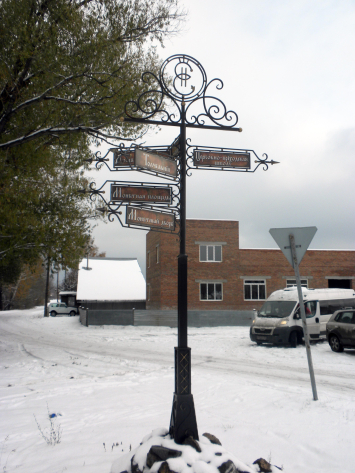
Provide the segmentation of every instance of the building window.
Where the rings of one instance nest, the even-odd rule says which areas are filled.
[[[149,282],[147,285],[147,300],[150,301],[151,299],[151,286]]]
[[[200,262],[221,262],[222,260],[222,245],[216,245],[210,244],[212,245],[201,245],[199,246],[200,256]]]
[[[288,288],[297,285],[296,280],[297,279],[287,279],[286,282],[286,287]],[[308,288],[308,279],[301,279],[301,286],[307,288]]]
[[[148,251],[147,256],[147,267],[150,268],[150,251]]]
[[[244,280],[244,300],[265,300],[266,298],[266,281],[264,280]]]
[[[348,289],[352,289],[352,279],[344,278],[339,278],[333,279],[335,278],[330,278],[326,277],[325,279],[328,279],[328,288]]]
[[[200,283],[200,300],[202,301],[206,300],[213,301],[217,301],[223,300],[223,284],[221,283],[211,283],[207,282],[205,283]]]
[[[159,249],[159,245],[157,245],[156,248],[156,263],[159,263],[160,259]]]

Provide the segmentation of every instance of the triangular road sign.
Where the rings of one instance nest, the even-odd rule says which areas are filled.
[[[299,265],[315,234],[318,228],[314,227],[298,227],[294,228],[273,228],[269,230],[271,235],[293,268],[294,267],[293,262],[289,236],[293,233],[295,241],[297,261]]]

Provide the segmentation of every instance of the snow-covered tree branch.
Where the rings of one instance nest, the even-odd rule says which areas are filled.
[[[49,135],[55,139],[60,134],[84,133],[89,137],[94,133],[97,138],[110,136],[112,140],[135,136],[140,130],[131,126],[122,128],[123,105],[140,94],[140,75],[147,70],[155,71],[159,62],[153,47],[146,46],[148,40],[163,41],[164,36],[176,33],[184,14],[178,10],[177,0],[97,0],[83,1],[61,0],[2,0],[0,7],[0,41],[3,46],[0,56],[0,149],[5,150],[33,140],[42,140]]]

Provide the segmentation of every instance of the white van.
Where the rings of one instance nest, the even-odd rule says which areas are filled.
[[[302,323],[298,301],[298,293],[296,285],[285,289],[276,291],[271,294],[265,302],[261,309],[257,312],[250,329],[250,338],[258,344],[266,343],[279,344],[290,344],[294,347],[302,341],[303,335]],[[337,310],[344,308],[355,308],[355,291],[351,289],[309,289],[301,287],[305,306],[306,318],[310,339],[320,339],[326,337],[326,324],[333,313]]]

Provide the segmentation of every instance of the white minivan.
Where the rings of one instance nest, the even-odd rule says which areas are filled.
[[[290,344],[294,347],[302,341],[303,335],[302,323],[298,301],[298,293],[296,285],[285,289],[276,291],[271,294],[260,309],[256,314],[250,329],[250,339],[260,345],[261,343],[283,344]],[[355,308],[355,291],[351,289],[309,289],[302,287],[303,298],[305,306],[306,318],[310,339],[318,340],[326,337],[326,324],[333,313],[337,310],[345,308]]]

